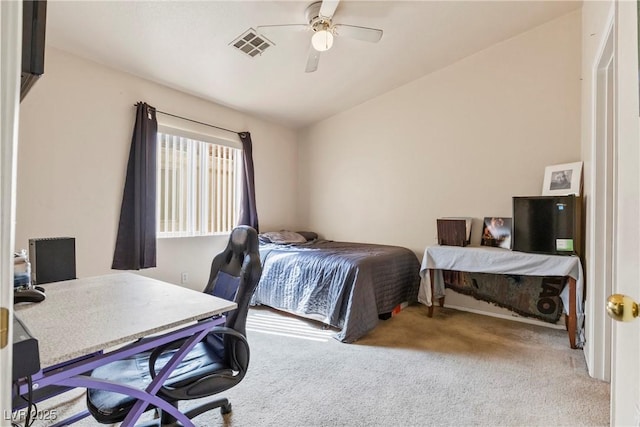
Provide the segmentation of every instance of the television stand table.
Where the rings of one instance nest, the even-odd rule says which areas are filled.
[[[584,318],[583,304],[584,286],[583,271],[579,256],[549,255],[526,253],[491,247],[429,246],[425,251],[420,272],[421,282],[418,297],[418,301],[428,306],[428,315],[432,318],[433,310],[432,296],[437,298],[440,306],[444,306],[444,285],[442,270],[450,270],[480,273],[567,277],[567,283],[560,295],[563,302],[569,339],[571,348],[581,348],[584,343],[584,332],[583,328]]]

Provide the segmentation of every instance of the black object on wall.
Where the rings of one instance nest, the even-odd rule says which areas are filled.
[[[574,195],[565,196],[549,196],[513,197],[513,224],[512,247],[514,251],[559,255],[583,255],[582,224],[582,198]]]
[[[75,239],[70,237],[60,237],[56,238],[43,238],[29,239],[29,257],[31,264],[32,284],[37,285],[59,281],[75,279],[76,275]]]
[[[22,55],[20,101],[22,101],[35,82],[44,72],[45,41],[47,4],[46,0],[23,0],[23,7]]]

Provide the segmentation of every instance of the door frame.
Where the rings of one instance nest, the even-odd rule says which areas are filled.
[[[603,308],[608,297],[612,293],[615,252],[613,241],[615,230],[615,207],[617,203],[615,187],[616,166],[615,157],[615,148],[616,88],[615,82],[616,48],[616,30],[614,10],[612,10],[607,20],[603,38],[594,62],[592,72],[592,91],[594,95],[592,112],[593,122],[591,132],[591,169],[590,196],[587,200],[587,208],[589,220],[587,258],[587,297],[585,310],[586,314],[586,341],[584,349],[590,376],[606,381],[611,379],[611,343],[612,335],[611,324]]]

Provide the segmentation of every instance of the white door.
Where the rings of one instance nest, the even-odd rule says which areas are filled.
[[[638,58],[637,2],[619,1],[616,4],[616,103],[615,135],[617,151],[617,176],[615,187],[617,195],[615,240],[614,244],[615,258],[613,273],[613,290],[617,293],[627,294],[636,300],[640,299],[640,123],[638,74],[639,66]],[[612,398],[611,403],[611,425],[640,425],[640,320],[627,323],[613,322],[612,380],[611,385]]]
[[[10,1],[0,1],[0,201],[0,319],[4,330],[0,345],[0,425],[8,425],[7,414],[11,414],[12,331],[13,305],[13,258],[15,210],[15,191],[19,98],[22,18],[22,2]]]

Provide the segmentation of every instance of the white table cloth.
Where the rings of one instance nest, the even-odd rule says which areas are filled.
[[[484,246],[477,247],[441,246],[431,246],[426,248],[423,258],[420,272],[421,282],[418,295],[418,301],[428,306],[432,305],[431,285],[428,271],[434,268],[434,292],[436,298],[444,296],[445,290],[442,274],[442,270],[452,270],[469,272],[541,276],[568,276],[574,278],[576,282],[576,306],[577,328],[576,344],[580,346],[584,343],[584,310],[583,306],[584,282],[582,265],[579,257],[573,256],[534,254]],[[564,310],[568,315],[569,303],[569,287],[565,286],[560,295],[564,306]]]

